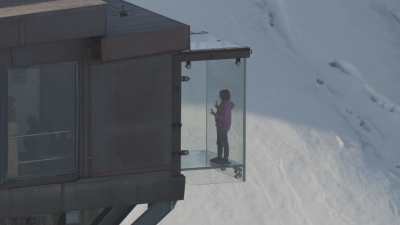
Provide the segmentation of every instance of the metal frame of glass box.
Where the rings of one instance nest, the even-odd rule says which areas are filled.
[[[0,30],[8,35],[0,36],[0,148],[0,178],[6,177],[8,156],[6,152],[8,141],[8,81],[10,69],[20,68],[22,70],[34,67],[74,61],[78,65],[75,97],[77,113],[76,130],[76,166],[72,173],[25,177],[11,180],[0,179],[0,217],[23,216],[100,208],[105,208],[96,221],[100,223],[105,217],[109,216],[109,221],[124,217],[136,204],[150,203],[149,209],[139,220],[139,224],[147,220],[155,222],[163,218],[173,207],[175,202],[184,198],[185,178],[181,173],[181,156],[185,153],[181,149],[181,62],[202,60],[248,58],[252,51],[248,48],[235,48],[194,50],[190,50],[190,26],[178,22],[120,0],[108,0],[107,3],[100,0],[87,0],[84,6],[64,7],[68,0],[47,1],[43,0],[32,0],[33,4],[27,8],[23,5],[12,4],[20,0],[13,0],[9,7],[17,13],[10,16],[0,15]],[[162,99],[164,103],[155,104],[139,99],[133,90],[152,90],[146,96]],[[111,139],[103,146],[96,141]],[[137,110],[140,106],[147,111],[144,114]],[[162,118],[156,123],[150,123],[153,118]],[[130,107],[127,103],[130,98],[135,99]],[[151,115],[162,114],[158,117],[149,117],[146,113]],[[149,123],[139,123],[139,118]],[[144,150],[146,143],[152,147]],[[102,156],[102,149],[109,153]],[[126,111],[135,115],[127,116]],[[102,124],[103,118],[109,122]],[[137,160],[131,164],[129,159]],[[126,102],[120,106],[117,102]],[[50,5],[52,10],[44,7]],[[104,113],[109,109],[111,113]]]
[[[235,120],[243,123],[239,132],[241,137],[240,152],[241,156],[240,160],[231,159],[229,164],[217,164],[210,162],[210,159],[217,156],[215,152],[210,151],[210,145],[214,145],[214,142],[209,143],[209,128],[214,127],[209,111],[211,105],[208,91],[206,86],[204,94],[206,95],[204,110],[205,120],[206,125],[204,133],[205,137],[205,145],[203,150],[187,149],[187,146],[181,146],[187,150],[188,154],[182,158],[182,171],[184,171],[188,182],[192,184],[199,184],[218,183],[242,181],[246,181],[246,100],[245,94],[246,92],[246,60],[251,54],[251,49],[247,47],[229,46],[228,47],[216,48],[196,49],[184,52],[180,55],[180,59],[183,63],[183,67],[191,68],[197,62],[204,62],[206,67],[205,74],[191,74],[191,76],[206,76],[207,87],[210,78],[209,73],[210,62],[216,68],[221,64],[231,63],[233,65],[241,65],[244,74],[237,74],[243,80],[239,82],[242,89],[240,94],[243,100],[241,105],[242,109],[240,118]],[[232,79],[238,79],[232,74],[227,74],[225,78]],[[188,95],[194,94],[189,91]],[[182,111],[186,110],[182,107]],[[226,176],[218,176],[222,174]],[[184,107],[184,102],[181,106]],[[228,179],[230,177],[235,179]]]

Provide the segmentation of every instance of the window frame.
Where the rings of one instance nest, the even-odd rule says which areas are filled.
[[[5,179],[5,175],[7,170],[7,160],[8,156],[7,151],[1,151],[1,149],[8,149],[8,140],[7,142],[8,136],[8,100],[8,84],[7,67],[3,65],[1,66],[0,64],[0,185],[4,183]]]
[[[17,66],[13,65],[7,66],[0,66],[0,121],[2,125],[0,128],[0,149],[6,149],[6,151],[0,151],[0,189],[14,188],[40,185],[53,184],[77,180],[80,174],[81,160],[80,162],[82,145],[80,144],[84,138],[81,131],[83,129],[81,121],[83,112],[82,111],[82,86],[81,82],[83,70],[82,67],[82,60],[68,60],[49,63],[44,63],[26,66]],[[8,157],[8,88],[9,90],[8,81],[8,74],[11,69],[19,69],[39,67],[49,65],[55,65],[63,63],[71,63],[74,67],[74,72],[73,76],[74,84],[74,107],[75,105],[74,114],[74,160],[73,169],[61,174],[57,174],[40,176],[20,176],[11,181],[7,179]]]

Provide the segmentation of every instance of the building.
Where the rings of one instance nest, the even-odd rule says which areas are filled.
[[[230,176],[237,180],[245,180],[245,59],[250,56],[250,48],[227,44],[221,47],[221,41],[216,40],[217,46],[191,44],[191,32],[189,26],[120,0],[8,0],[0,2],[0,110],[0,218],[28,217],[38,215],[63,215],[70,211],[99,210],[98,214],[90,224],[107,224],[118,223],[138,204],[149,204],[149,209],[133,224],[156,224],[171,210],[177,201],[184,199],[185,177],[181,171],[190,170],[198,172],[211,171]],[[227,90],[231,92],[234,107],[229,116],[230,159],[225,163],[209,161],[217,155],[217,131],[214,116],[209,113],[221,90]],[[185,129],[202,138],[196,140],[197,144],[188,144],[181,138]],[[202,116],[198,117],[199,109],[193,109],[192,104],[202,108]],[[211,176],[207,173],[199,175],[204,178]]]

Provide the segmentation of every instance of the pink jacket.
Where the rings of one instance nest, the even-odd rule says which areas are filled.
[[[215,117],[216,126],[219,128],[222,128],[228,130],[231,128],[232,109],[234,108],[234,103],[230,102],[232,101],[226,101],[228,102],[223,102],[218,106],[217,111]]]

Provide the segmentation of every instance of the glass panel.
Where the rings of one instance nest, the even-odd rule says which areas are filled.
[[[206,92],[207,88],[206,83],[206,70],[207,72],[206,62],[202,61],[197,62],[193,62],[182,67],[182,75],[190,77],[190,81],[182,83],[182,127],[181,131],[182,135],[181,142],[182,149],[191,151],[190,152],[189,156],[183,158],[182,163],[182,169],[196,169],[208,166],[207,165],[207,161],[204,156],[204,152],[206,149],[206,131],[207,123]]]
[[[189,183],[216,183],[236,181],[240,181],[245,179],[245,71],[245,60],[227,59],[229,60],[213,60],[202,62],[191,62],[191,68],[187,69],[187,62],[183,66],[183,75],[190,76],[190,81],[183,84],[182,93],[182,148],[189,151],[189,155],[182,157],[182,170],[184,170]]]
[[[63,64],[46,65],[34,67],[11,69],[8,73],[8,156],[7,179],[11,180],[27,176],[59,175],[71,172],[75,167],[75,132],[76,116],[75,101],[76,97],[75,81],[77,67],[75,63],[61,63]]]

